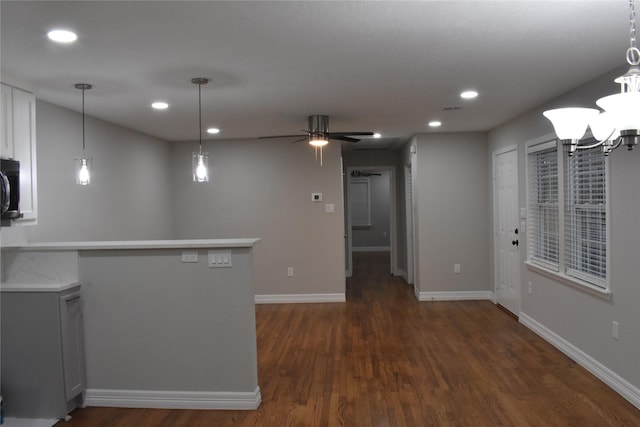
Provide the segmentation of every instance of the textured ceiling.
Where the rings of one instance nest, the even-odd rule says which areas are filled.
[[[350,2],[330,1],[247,2],[187,1],[5,1],[1,1],[1,69],[3,81],[19,82],[35,90],[39,99],[80,111],[80,93],[73,85],[81,81],[95,85],[86,95],[86,114],[168,140],[197,140],[197,87],[190,82],[192,77],[208,77],[212,81],[202,89],[203,125],[219,127],[223,132],[209,139],[247,138],[277,134],[290,134],[306,128],[307,115],[324,114],[331,116],[331,131],[373,131],[383,133],[381,144],[398,143],[419,132],[431,132],[425,123],[438,117],[444,124],[437,132],[486,131],[548,100],[624,64],[624,57],[628,42],[628,1],[383,1]],[[78,32],[79,40],[72,45],[54,45],[45,36],[51,27],[66,27]],[[481,95],[473,101],[462,101],[457,94],[466,88],[475,88]],[[170,109],[161,112],[150,110],[149,103],[160,98],[170,103]],[[439,112],[442,107],[461,106],[457,112]]]

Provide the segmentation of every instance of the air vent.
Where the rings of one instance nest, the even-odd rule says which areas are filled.
[[[448,107],[443,107],[437,111],[444,112],[454,112],[462,109],[462,107],[456,106],[452,106]]]

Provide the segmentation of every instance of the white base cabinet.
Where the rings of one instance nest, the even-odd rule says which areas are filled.
[[[79,284],[70,284],[56,287],[51,285],[22,285],[2,284],[1,309],[1,388],[5,416],[24,418],[65,418],[69,412],[82,404],[84,391],[86,387],[82,311]]]

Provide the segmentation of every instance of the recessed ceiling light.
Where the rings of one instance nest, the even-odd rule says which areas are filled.
[[[216,134],[220,133],[220,129],[218,128],[212,127],[207,129],[207,133],[212,134]]]
[[[478,96],[478,92],[473,90],[467,90],[469,91],[465,91],[460,94],[460,97],[464,99],[472,99],[477,97]]]
[[[439,121],[432,121],[427,124],[431,127],[438,127],[442,125],[443,124]]]
[[[73,32],[68,30],[58,29],[48,31],[47,35],[50,40],[60,43],[69,43],[73,42],[77,39],[77,35]]]
[[[381,138],[381,134],[379,133],[374,133],[373,136],[373,138],[377,138],[375,139]]]
[[[151,105],[152,108],[159,110],[163,110],[168,108],[169,106],[169,104],[165,102],[161,101],[156,101],[158,102],[153,102]]]

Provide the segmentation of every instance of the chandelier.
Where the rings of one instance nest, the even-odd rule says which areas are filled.
[[[626,53],[626,60],[630,67],[627,73],[615,79],[615,83],[621,84],[621,92],[598,99],[596,103],[602,110],[591,108],[563,108],[546,111],[542,114],[552,122],[556,135],[560,139],[566,153],[570,156],[580,149],[587,149],[600,146],[606,156],[614,149],[625,144],[630,151],[639,142],[640,135],[640,51],[636,44],[636,33],[634,0],[629,0],[630,12],[630,45]],[[586,131],[589,126],[597,143],[587,145],[578,143]]]

